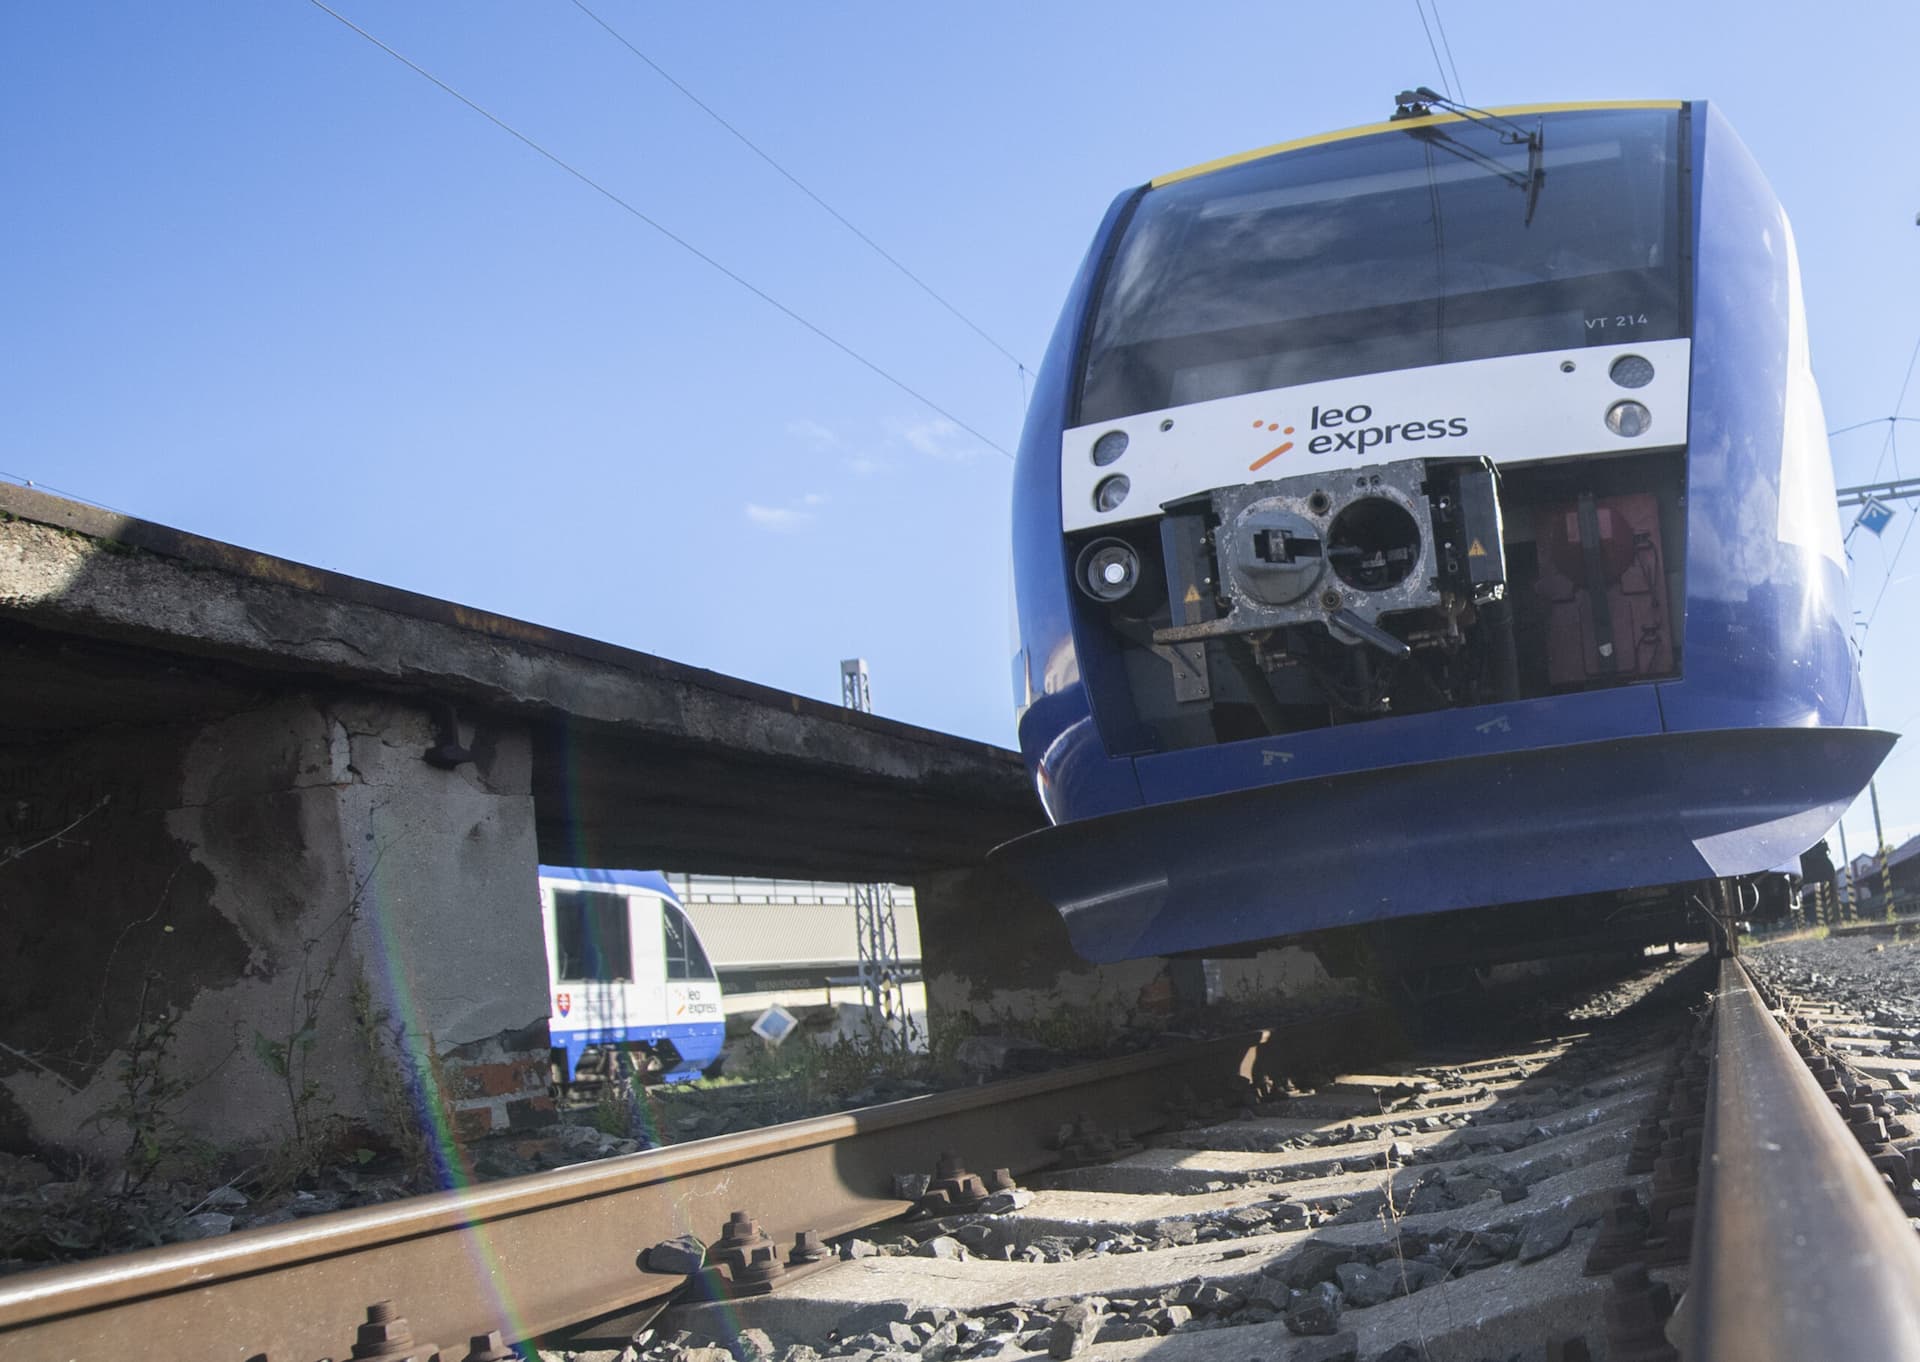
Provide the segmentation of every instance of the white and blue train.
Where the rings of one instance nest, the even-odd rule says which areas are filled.
[[[673,1082],[696,1078],[719,1054],[726,1036],[721,990],[705,948],[671,887],[660,873],[540,866],[539,881],[551,996],[550,1037],[559,1080],[570,1085],[583,1068],[608,1072],[622,1054],[634,1059],[643,1078]]]

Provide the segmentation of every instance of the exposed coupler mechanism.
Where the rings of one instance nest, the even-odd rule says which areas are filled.
[[[1152,637],[1161,646],[1193,645],[1207,639],[1322,624],[1336,640],[1404,657],[1410,646],[1379,624],[1383,616],[1440,607],[1448,599],[1479,602],[1497,600],[1505,587],[1504,556],[1494,470],[1487,464],[1416,460],[1233,486],[1169,506],[1162,530],[1173,622]]]

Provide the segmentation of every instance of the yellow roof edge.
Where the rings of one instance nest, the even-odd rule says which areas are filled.
[[[1149,187],[1155,188],[1267,157],[1324,144],[1387,132],[1468,120],[1464,114],[1441,113],[1426,117],[1374,123],[1287,141],[1213,160],[1157,177],[1150,181]],[[1624,109],[1679,109],[1685,102],[1677,100],[1626,100],[1550,103],[1497,107],[1484,112],[1508,118],[1534,114],[1587,110]]]

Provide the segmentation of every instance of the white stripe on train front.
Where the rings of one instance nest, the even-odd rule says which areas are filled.
[[[1637,313],[1586,319],[1620,336],[1620,343],[1379,373],[1209,400],[1074,428],[1062,438],[1062,526],[1068,532],[1156,516],[1165,503],[1212,489],[1318,471],[1336,472],[1412,458],[1489,458],[1500,464],[1684,444],[1687,436],[1690,342],[1682,338],[1634,344]],[[1652,416],[1646,431],[1629,438],[1614,434],[1605,421],[1609,408],[1627,398],[1640,403]],[[1640,388],[1623,389],[1608,375],[1611,364],[1625,354],[1649,361],[1654,377]],[[1125,451],[1106,464],[1094,463],[1093,445],[1116,432],[1125,437]],[[1114,476],[1126,478],[1125,494],[1105,511],[1096,508],[1097,490]]]

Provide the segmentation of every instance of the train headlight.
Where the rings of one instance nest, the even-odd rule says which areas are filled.
[[[1132,546],[1122,540],[1109,538],[1092,541],[1079,555],[1076,567],[1076,574],[1081,589],[1094,599],[1104,602],[1116,602],[1128,596],[1139,582],[1141,567],[1139,558]]]
[[[1605,423],[1614,434],[1627,438],[1636,437],[1646,432],[1651,426],[1651,414],[1643,404],[1632,400],[1624,400],[1615,403],[1606,412]]]
[[[1103,513],[1115,510],[1123,503],[1130,489],[1130,479],[1122,474],[1106,477],[1095,487],[1093,494],[1093,503],[1096,510]]]
[[[1644,387],[1652,381],[1655,371],[1651,362],[1640,355],[1628,354],[1616,358],[1609,368],[1609,376],[1618,386],[1635,390]]]
[[[1125,431],[1111,430],[1100,436],[1093,445],[1091,454],[1092,462],[1097,466],[1106,467],[1118,460],[1128,448],[1129,438]]]

